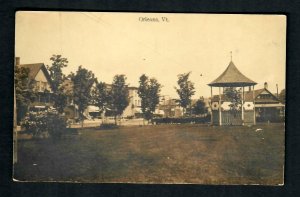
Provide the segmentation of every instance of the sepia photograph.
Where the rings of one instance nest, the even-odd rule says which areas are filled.
[[[287,19],[285,15],[265,14],[219,14],[100,12],[24,11],[17,11],[15,17],[14,110],[13,145],[13,180],[19,182],[119,183],[151,184],[254,185],[267,185],[280,186],[284,185],[285,140],[286,39]]]

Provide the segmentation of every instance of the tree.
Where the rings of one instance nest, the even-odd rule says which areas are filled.
[[[129,104],[128,91],[126,80],[127,79],[125,75],[115,75],[113,80],[112,87],[110,92],[111,98],[111,108],[113,111],[114,116],[115,120],[115,124],[117,124],[117,116],[120,116],[128,105]]]
[[[284,88],[283,91],[282,89],[279,95],[279,99],[284,105],[286,101],[286,92]]]
[[[161,86],[155,78],[153,78],[149,79],[144,73],[140,78],[139,82],[140,84],[138,90],[139,97],[141,98],[141,108],[143,113],[144,119],[149,120],[150,120],[153,118],[153,114],[155,111],[156,107],[159,102],[159,95],[161,88]]]
[[[147,119],[147,110],[149,105],[148,103],[149,101],[148,96],[148,92],[149,86],[148,88],[149,78],[144,74],[140,77],[139,81],[138,94],[141,99],[141,108],[143,115],[144,119]]]
[[[64,112],[65,108],[67,105],[67,96],[62,89],[61,87],[61,89],[52,95],[52,97],[54,104],[54,108],[56,108],[59,113],[62,114]]]
[[[183,111],[185,114],[187,107],[190,107],[191,103],[191,98],[195,93],[194,88],[195,90],[194,83],[189,80],[189,75],[190,77],[191,72],[188,73],[180,74],[179,73],[177,83],[179,87],[180,88],[175,88],[178,94],[180,99],[178,100],[181,106],[182,108],[183,106]]]
[[[17,122],[20,122],[28,111],[30,105],[34,100],[36,96],[35,92],[33,90],[33,85],[30,80],[29,77],[29,72],[30,72],[29,68],[27,68],[15,66],[15,77],[14,75],[15,81],[15,90],[16,98],[17,118]]]
[[[193,109],[193,114],[197,115],[201,115],[207,113],[207,109],[205,105],[205,103],[202,99],[198,99],[200,100],[197,100],[195,104],[193,106],[192,111]]]
[[[233,87],[229,87],[224,89],[224,94],[229,100],[231,102],[229,106],[230,107],[230,111],[233,112],[234,116],[236,116],[237,112],[241,110],[242,101],[241,96],[241,88],[237,89]]]
[[[106,109],[108,108],[109,102],[111,101],[110,97],[111,98],[106,85],[104,82],[100,82],[96,81],[96,86],[94,90],[93,88],[92,94],[93,100],[93,104],[100,108],[99,109],[100,114],[102,114],[102,121],[103,121]]]
[[[65,76],[62,72],[62,68],[67,67],[68,62],[67,58],[64,58],[60,55],[54,55],[49,59],[53,62],[51,66],[47,66],[47,68],[50,73],[51,82],[53,93],[52,98],[54,102],[54,106],[58,111],[59,113],[63,113],[65,108],[67,104],[67,96],[65,93],[65,87],[62,85],[65,78]]]
[[[85,109],[86,109],[92,98],[91,97],[91,89],[95,81],[95,79],[94,74],[81,66],[79,66],[77,71],[76,74],[74,74],[70,75],[72,81],[74,85],[73,89],[74,103],[78,106],[78,110],[80,117],[79,117],[82,122],[82,128],[83,126],[84,117],[83,113]]]
[[[49,59],[52,61],[52,65],[50,66],[47,65],[47,68],[50,73],[49,73],[51,78],[52,84],[52,88],[54,93],[56,93],[59,89],[59,88],[63,81],[65,76],[64,75],[62,72],[62,68],[67,67],[68,62],[67,58],[64,58],[60,55],[54,55]]]

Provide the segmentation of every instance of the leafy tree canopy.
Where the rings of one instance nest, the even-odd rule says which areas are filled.
[[[129,100],[128,86],[126,83],[126,79],[127,79],[125,75],[115,75],[113,79],[113,81],[110,93],[111,97],[111,106],[113,110],[115,117],[122,114],[125,109],[128,105],[129,104]]]
[[[64,79],[65,76],[64,75],[62,72],[62,68],[67,67],[68,62],[67,58],[64,58],[60,55],[54,55],[49,59],[52,61],[52,65],[51,66],[47,66],[48,71],[50,72],[50,76],[52,81],[52,88],[55,94],[57,92]]]
[[[111,100],[111,98],[107,88],[107,86],[104,82],[100,82],[96,81],[96,87],[92,90],[92,94],[93,104],[100,108],[100,112],[102,112],[108,107]]]
[[[202,99],[198,99],[200,100],[197,100],[195,104],[193,106],[193,114],[198,115],[207,113],[207,109],[205,105],[205,103]]]
[[[81,66],[79,66],[78,69],[75,74],[70,75],[71,79],[72,80],[74,85],[73,88],[74,103],[78,106],[78,110],[82,120],[83,120],[83,113],[91,101],[91,89],[95,81],[95,79],[94,74]]]
[[[29,68],[27,68],[15,66],[15,71],[14,75],[15,83],[16,105],[17,109],[17,116],[18,122],[23,118],[28,110],[28,106],[33,102],[36,96],[36,94],[33,90],[33,85],[30,80],[29,77]]]
[[[191,104],[191,97],[195,94],[195,90],[194,83],[189,80],[189,75],[190,77],[191,72],[187,72],[189,73],[179,74],[178,77],[177,83],[179,87],[177,88],[175,87],[176,90],[178,94],[180,99],[178,100],[181,106],[185,109]]]
[[[144,74],[140,77],[139,84],[140,84],[138,90],[139,97],[141,98],[141,108],[145,119],[149,120],[152,119],[154,113],[157,105],[158,105],[159,101],[159,94],[161,90],[161,86],[162,87],[155,78],[151,78],[151,79]]]
[[[65,108],[67,104],[67,96],[65,91],[65,87],[63,86],[63,82],[65,78],[65,76],[62,71],[62,68],[67,67],[68,62],[67,58],[64,58],[60,55],[51,55],[53,56],[49,59],[53,62],[51,66],[47,66],[47,68],[50,73],[51,83],[53,91],[53,93],[52,98],[54,102],[54,106],[58,111],[59,113],[63,113]]]
[[[231,103],[229,106],[230,106],[230,110],[235,114],[239,111],[241,110],[242,99],[241,98],[241,88],[238,89],[234,87],[229,87],[224,89],[224,95],[228,98]]]

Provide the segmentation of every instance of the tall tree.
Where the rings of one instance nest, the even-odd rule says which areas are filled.
[[[52,99],[54,103],[54,108],[56,108],[59,113],[62,114],[64,112],[65,108],[67,105],[67,95],[64,90],[65,86],[61,85],[57,91],[52,95]]]
[[[96,87],[93,89],[92,94],[93,100],[93,104],[100,108],[99,109],[100,114],[102,114],[102,123],[104,120],[105,112],[109,105],[109,103],[111,100],[111,98],[106,85],[104,82],[100,82],[96,81]]]
[[[84,111],[87,107],[91,101],[91,89],[95,81],[95,79],[94,74],[81,66],[79,66],[77,71],[76,74],[74,74],[70,75],[71,79],[72,80],[74,85],[73,89],[74,103],[78,106],[78,110],[80,117],[81,122],[82,120],[82,126],[83,128],[84,114],[83,116]]]
[[[139,81],[138,94],[141,99],[141,108],[143,115],[144,119],[147,119],[147,114],[149,110],[148,111],[149,101],[148,96],[149,82],[149,78],[144,74],[140,77]]]
[[[20,122],[25,115],[28,110],[29,105],[33,102],[36,96],[35,92],[33,90],[33,85],[30,80],[29,77],[29,68],[27,68],[15,66],[15,71],[14,75],[15,81],[15,90],[16,98],[17,118],[17,122]]]
[[[62,71],[62,68],[67,67],[68,62],[67,58],[64,58],[60,55],[54,55],[49,59],[52,61],[52,65],[50,66],[47,65],[47,68],[50,73],[50,75],[52,82],[52,88],[55,93],[57,92],[65,77]]]
[[[230,102],[229,108],[230,106],[230,111],[233,112],[234,116],[236,116],[237,112],[239,112],[241,109],[242,104],[241,93],[241,88],[238,89],[234,87],[229,87],[224,89],[224,93],[225,97],[227,97],[231,103]]]
[[[125,75],[115,75],[113,80],[112,87],[110,92],[111,98],[111,107],[113,111],[115,120],[115,124],[117,124],[117,116],[120,116],[128,105],[129,104],[129,100],[128,96],[129,96],[128,90],[128,86],[126,83],[126,79],[127,79]]]
[[[65,87],[63,86],[63,82],[65,78],[65,76],[62,71],[63,67],[67,67],[68,62],[67,58],[64,58],[60,55],[51,55],[53,56],[49,59],[53,62],[51,66],[47,66],[48,71],[50,72],[51,82],[53,93],[52,98],[54,102],[54,106],[58,111],[59,113],[63,113],[65,108],[67,104],[67,96],[65,93]]]
[[[149,79],[144,73],[140,78],[139,82],[140,84],[138,90],[139,97],[141,98],[141,108],[143,113],[144,119],[149,120],[151,120],[155,111],[157,104],[158,106],[159,100],[159,94],[161,90],[161,86],[155,78],[153,78]]]
[[[179,74],[178,77],[177,83],[179,87],[180,88],[175,88],[179,96],[179,102],[181,106],[184,110],[184,114],[186,111],[187,107],[190,107],[191,105],[191,97],[195,94],[195,90],[194,83],[189,80],[189,75],[190,77],[191,72],[187,72],[189,73]]]

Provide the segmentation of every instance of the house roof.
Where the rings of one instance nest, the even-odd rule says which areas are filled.
[[[252,101],[253,99],[253,91],[246,91],[244,92],[245,100],[246,101]],[[267,89],[262,88],[264,89],[260,89],[254,90],[254,97],[257,98],[257,96],[263,92],[263,91]]]
[[[262,89],[260,89],[254,90],[255,103],[256,102],[270,103],[279,102],[279,99],[275,96],[268,90],[264,88]],[[253,101],[253,90],[249,91],[245,91],[244,93],[245,97],[244,101]],[[265,91],[272,95],[273,99],[269,98],[257,98],[260,94],[264,92]],[[212,101],[219,101],[219,95],[213,95]],[[226,101],[230,100],[223,94],[221,94],[221,100]]]
[[[22,64],[18,66],[22,67],[30,69],[29,70],[29,78],[32,80],[34,80],[36,76],[40,70],[44,65],[43,63],[36,63],[34,64]]]
[[[35,78],[39,71],[42,70],[50,85],[52,86],[52,81],[47,69],[43,63],[36,63],[32,64],[23,64],[19,65],[20,67],[27,68],[29,69],[29,73],[28,76],[30,80],[35,80]]]
[[[242,87],[247,86],[256,85],[257,83],[248,78],[239,71],[232,61],[231,61],[225,71],[216,79],[209,84],[207,85],[214,87]]]

